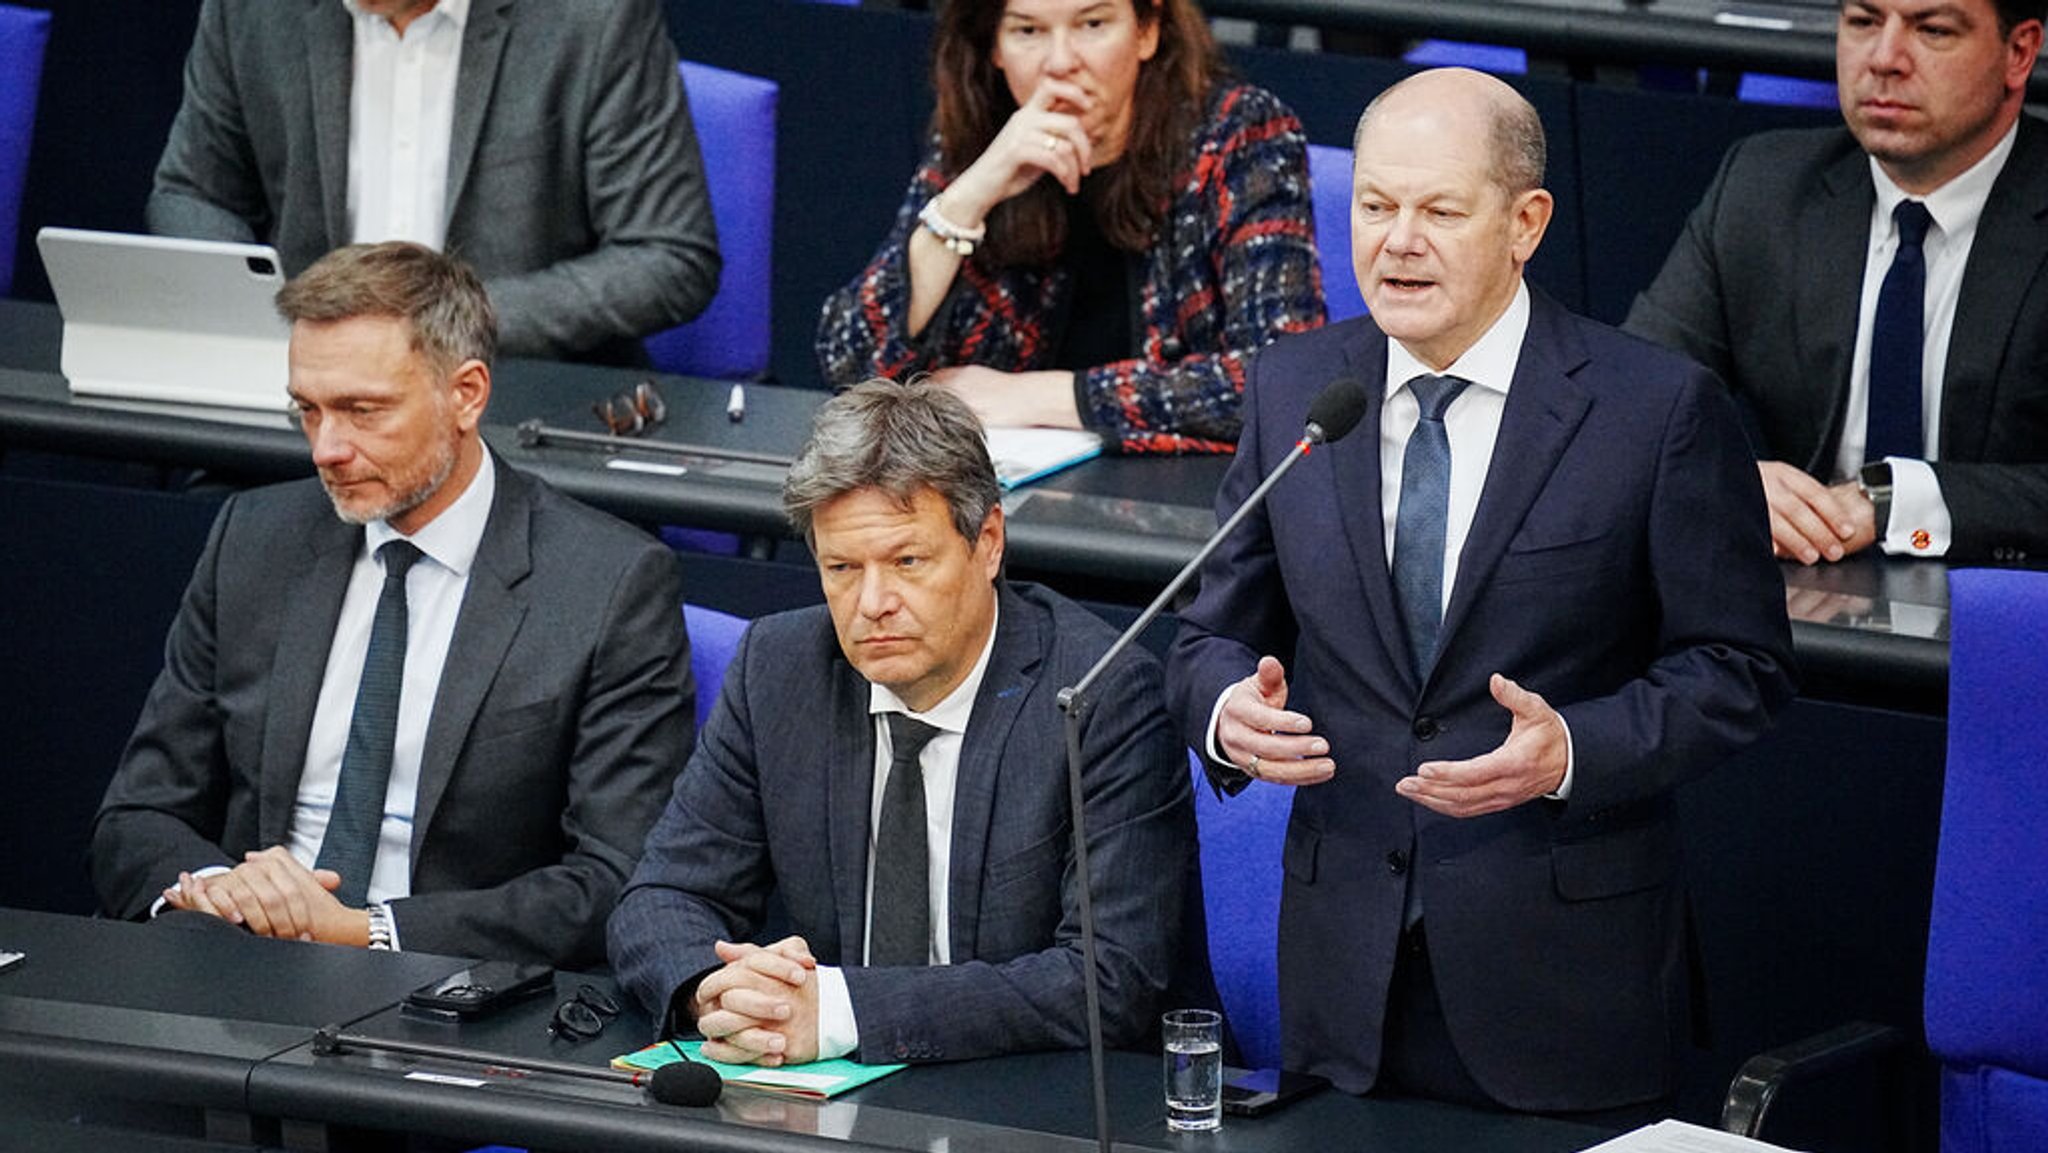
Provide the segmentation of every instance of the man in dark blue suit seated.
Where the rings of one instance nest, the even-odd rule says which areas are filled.
[[[1001,579],[1006,521],[979,423],[963,403],[937,387],[874,380],[828,401],[783,490],[786,510],[815,553],[827,605],[758,619],[738,647],[714,711],[609,925],[610,954],[622,982],[664,1022],[664,1032],[701,1031],[715,1060],[777,1064],[846,1055],[868,1062],[946,1060],[1085,1044],[1087,1029],[1059,689],[1076,681],[1115,639],[1102,621],[1049,591]],[[1179,951],[1183,889],[1196,844],[1185,758],[1166,714],[1158,665],[1135,649],[1113,663],[1082,726],[1081,745],[1105,1037],[1124,1044],[1146,1035]],[[747,943],[760,931],[771,892],[779,893],[795,934],[769,945]]]
[[[1478,1106],[1623,1118],[1655,1112],[1671,1093],[1688,1015],[1685,919],[1672,791],[1759,735],[1792,693],[1789,631],[1759,483],[1732,406],[1707,373],[1674,354],[1570,314],[1521,278],[1550,218],[1541,121],[1511,88],[1478,72],[1426,71],[1388,90],[1364,112],[1355,141],[1353,255],[1370,316],[1278,341],[1256,358],[1247,386],[1247,423],[1218,505],[1233,508],[1299,438],[1312,395],[1333,377],[1354,376],[1369,398],[1362,430],[1307,457],[1209,561],[1170,662],[1172,702],[1220,788],[1295,787],[1284,850],[1279,969],[1284,1062],[1355,1092],[1378,1089]]]

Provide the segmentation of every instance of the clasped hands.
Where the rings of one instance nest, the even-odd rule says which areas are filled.
[[[802,936],[791,936],[767,946],[719,941],[713,946],[723,965],[700,980],[689,1006],[704,1041],[702,1056],[723,1063],[774,1066],[810,1062],[818,1057],[819,1008],[815,959]]]
[[[1774,556],[1812,565],[1824,559],[1833,563],[1871,546],[1876,540],[1875,511],[1871,502],[1854,481],[1828,486],[1794,466],[1780,461],[1761,461],[1758,466],[1769,512]]]
[[[180,872],[178,882],[161,893],[168,907],[211,915],[244,927],[261,936],[364,946],[368,943],[369,929],[367,912],[342,905],[331,892],[341,884],[341,876],[332,870],[307,868],[280,845],[246,853],[243,862],[226,872],[205,876]]]
[[[1447,816],[1463,818],[1500,811],[1555,792],[1562,782],[1570,748],[1562,718],[1543,698],[1497,672],[1489,680],[1489,692],[1512,716],[1509,734],[1496,749],[1461,761],[1424,761],[1394,786],[1401,796]],[[1255,674],[1230,687],[1216,721],[1216,745],[1228,759],[1260,780],[1295,786],[1316,784],[1330,779],[1337,770],[1326,739],[1315,733],[1311,718],[1286,708],[1288,687],[1280,660],[1262,656]]]

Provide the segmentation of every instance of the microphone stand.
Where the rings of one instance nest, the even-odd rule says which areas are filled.
[[[1102,1035],[1095,926],[1092,904],[1092,885],[1084,818],[1080,725],[1089,703],[1086,695],[1114,659],[1127,650],[1141,632],[1155,620],[1200,567],[1280,479],[1317,444],[1325,441],[1322,427],[1313,422],[1289,452],[1074,686],[1061,689],[1056,698],[1064,719],[1073,842],[1078,879],[1085,994],[1091,1066],[1091,1081],[1099,1153],[1112,1153],[1106,1096],[1105,1055]]]

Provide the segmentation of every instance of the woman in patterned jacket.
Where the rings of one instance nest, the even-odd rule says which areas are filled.
[[[1303,133],[1297,118],[1269,92],[1223,78],[1216,48],[1193,0],[949,0],[937,16],[933,78],[938,97],[932,144],[888,235],[870,265],[823,307],[816,345],[826,381],[842,388],[869,377],[927,372],[963,397],[988,424],[1097,428],[1129,451],[1229,451],[1238,435],[1245,360],[1272,339],[1324,321]]]

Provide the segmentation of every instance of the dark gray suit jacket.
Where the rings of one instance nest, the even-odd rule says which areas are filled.
[[[754,621],[727,672],[718,703],[610,925],[611,958],[622,983],[660,1018],[717,962],[714,940],[754,941],[773,890],[821,963],[843,967],[866,1061],[934,1061],[1085,1044],[1087,1035],[1059,689],[1075,682],[1115,637],[1095,616],[1042,588],[1004,585],[996,642],[969,721],[957,774],[950,861],[950,966],[926,968],[862,968],[875,747],[867,681],[844,659],[825,608],[804,609]],[[1183,886],[1194,862],[1195,836],[1185,757],[1166,717],[1157,662],[1133,649],[1101,681],[1083,727],[1084,776],[1105,1037],[1114,1045],[1146,1035],[1180,947]]]
[[[1866,155],[1845,128],[1765,133],[1736,143],[1653,284],[1634,301],[1626,328],[1686,353],[1718,374],[1745,406],[1757,457],[1787,461],[1824,480],[1830,479],[1844,421],[1874,192]],[[2023,115],[2015,146],[1986,204],[1967,263],[1949,347],[1939,424],[1940,460],[1933,465],[1953,520],[1952,558],[2016,560],[2048,552],[2048,125]]]
[[[585,966],[603,958],[603,925],[691,742],[692,687],[674,554],[638,532],[500,464],[495,499],[457,621],[424,744],[412,845],[412,896],[392,903],[401,946],[413,950]],[[317,481],[253,490],[230,498],[217,520],[166,643],[166,667],[154,685],[96,819],[91,846],[92,876],[106,911],[139,918],[181,870],[239,863],[244,852],[282,843],[287,836],[320,684],[362,529],[340,522]]]
[[[1271,653],[1287,664],[1290,706],[1314,719],[1337,764],[1333,780],[1296,790],[1284,848],[1278,972],[1286,1067],[1323,1074],[1348,1092],[1370,1089],[1379,1073],[1384,1012],[1411,878],[1421,897],[1430,956],[1449,1034],[1480,1087],[1511,1108],[1560,1112],[1611,1107],[1671,1093],[1688,1014],[1678,831],[1671,791],[1757,736],[1792,695],[1790,636],[1758,478],[1730,405],[1706,373],[1673,354],[1576,316],[1533,292],[1530,323],[1446,612],[1437,662],[1419,682],[1411,669],[1382,534],[1379,423],[1385,390],[1386,338],[1368,316],[1280,340],[1259,353],[1246,386],[1247,427],[1217,501],[1230,510],[1296,441],[1315,391],[1340,374],[1360,379],[1370,402],[1358,432],[1307,457],[1206,563],[1169,664],[1172,701],[1190,739],[1203,741],[1217,695]],[[1439,815],[1395,793],[1394,783],[1424,761],[1470,759],[1500,745],[1511,718],[1488,692],[1495,671],[1544,696],[1569,724],[1576,762],[1569,802],[1538,800],[1469,820]]]
[[[710,300],[720,275],[716,236],[695,134],[684,101],[674,48],[655,0],[474,0],[464,31],[448,171],[446,247],[479,270],[499,314],[504,354],[645,362],[636,338],[690,319]],[[273,244],[290,275],[349,240],[346,197],[353,35],[351,17],[338,0],[206,0],[185,71],[185,94],[158,167],[146,214],[150,230],[161,234]]]

